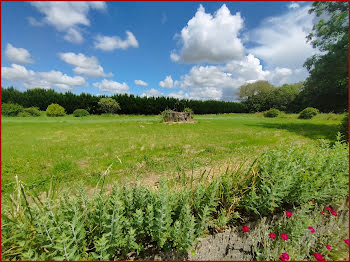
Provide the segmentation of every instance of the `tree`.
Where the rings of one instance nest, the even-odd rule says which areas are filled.
[[[112,98],[101,98],[98,104],[103,112],[108,113],[115,113],[119,110],[121,109],[117,101]]]
[[[256,95],[263,93],[267,93],[275,89],[276,88],[267,81],[260,80],[253,83],[249,83],[241,86],[239,89],[239,96],[240,100],[245,100]]]
[[[348,33],[349,28],[348,19],[348,14],[349,10],[348,2],[314,2],[308,13],[315,13],[320,20],[314,25],[312,31],[307,38],[314,48],[318,48],[322,53],[317,54],[307,59],[304,65],[308,70],[310,75],[306,81],[302,94],[308,106],[316,107],[325,112],[333,111],[338,112],[345,111],[348,107],[348,44],[349,46]]]

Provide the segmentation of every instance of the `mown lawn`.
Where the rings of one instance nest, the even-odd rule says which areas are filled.
[[[81,118],[69,116],[59,118],[39,117],[2,117],[2,162],[1,189],[5,194],[13,190],[15,185],[15,174],[28,188],[46,189],[52,177],[63,182],[83,181],[88,186],[95,185],[104,171],[110,166],[107,182],[118,181],[139,181],[146,184],[152,184],[163,176],[174,176],[182,171],[200,170],[212,168],[219,172],[229,166],[239,165],[258,156],[261,152],[281,144],[304,143],[314,143],[316,139],[335,140],[338,128],[342,115],[322,114],[311,120],[299,120],[296,115],[287,115],[283,118],[269,119],[257,114],[229,114],[225,115],[209,115],[195,116],[195,123],[187,124],[163,124],[159,116],[92,116]]]

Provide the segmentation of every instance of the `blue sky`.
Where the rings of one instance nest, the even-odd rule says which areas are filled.
[[[33,88],[51,88],[61,92],[69,90],[75,93],[86,92],[96,94],[128,93],[145,96],[167,96],[196,99],[235,100],[238,88],[243,84],[260,80],[267,80],[276,85],[304,80],[308,75],[303,66],[304,60],[316,52],[307,42],[305,37],[311,29],[315,19],[308,12],[311,2],[3,2],[1,27],[2,87],[13,86],[21,90]]]

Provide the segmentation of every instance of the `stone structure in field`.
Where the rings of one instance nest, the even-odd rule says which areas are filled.
[[[166,110],[162,112],[163,122],[189,122],[193,120],[193,117],[191,112],[179,112],[171,110]]]

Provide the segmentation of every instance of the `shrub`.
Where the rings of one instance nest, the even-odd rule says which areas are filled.
[[[101,110],[106,113],[115,113],[119,110],[121,109],[117,101],[111,98],[101,98],[98,104]]]
[[[278,117],[276,116],[280,115],[281,112],[277,109],[271,108],[271,109],[265,112],[264,113],[264,117],[273,118]]]
[[[19,112],[17,116],[20,117],[29,117],[33,116],[29,113],[24,111],[23,112]]]
[[[88,116],[89,114],[89,112],[87,110],[83,109],[76,109],[73,113],[74,117],[81,117]]]
[[[16,116],[19,114],[17,113],[23,112],[23,107],[21,105],[9,103],[3,103],[1,109],[1,114],[5,116]]]
[[[300,112],[300,114],[298,118],[301,119],[310,119],[317,115],[319,113],[318,109],[310,107],[309,107],[307,108],[306,108]]]
[[[28,107],[30,108],[25,108],[24,111],[25,112],[29,114],[30,116],[34,116],[37,117],[41,115],[41,114],[38,107]]]
[[[341,134],[344,137],[342,137],[345,141],[349,141],[349,132],[348,134],[349,128],[349,113],[347,113],[343,119],[340,125],[340,130],[339,130]]]
[[[192,114],[193,116],[194,113],[192,109],[187,107],[184,109],[184,112],[187,112]]]
[[[47,116],[53,117],[64,116],[65,114],[65,109],[61,106],[57,104],[52,104],[48,106],[46,110]]]

